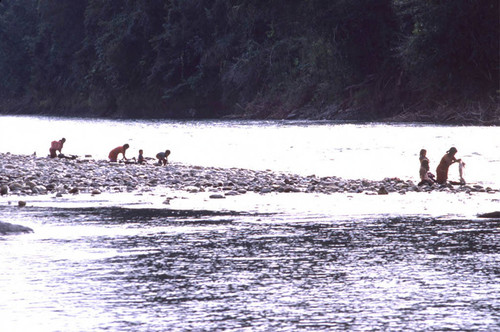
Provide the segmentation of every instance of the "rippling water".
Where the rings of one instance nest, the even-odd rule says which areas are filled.
[[[173,193],[161,191],[138,195],[130,193],[67,197],[29,197],[27,208],[17,209],[15,197],[0,197],[0,220],[32,227],[35,233],[0,237],[0,331],[308,331],[312,330],[455,331],[500,331],[500,220],[477,219],[477,213],[499,210],[500,194],[409,193],[405,195],[370,196],[361,194],[248,194],[212,201],[200,194],[177,194],[168,206],[162,202]],[[454,144],[467,164],[466,181],[500,188],[500,129],[496,127],[455,127],[424,125],[346,124],[322,122],[174,121],[122,121],[0,116],[0,152],[46,155],[50,140],[67,137],[64,153],[106,158],[110,149],[129,141],[131,157],[142,147],[148,157],[168,147],[172,150],[171,161],[204,166],[236,167],[377,180],[389,177],[417,180],[419,150],[426,147],[434,169],[443,153]],[[457,169],[450,169],[450,178],[458,178]]]
[[[82,331],[111,330],[116,331],[234,330],[279,331],[314,330],[498,330],[500,321],[500,286],[499,220],[445,220],[417,217],[376,217],[342,220],[284,220],[277,215],[224,212],[118,208],[28,208],[20,212],[12,207],[1,207],[0,211],[6,220],[29,218],[38,230],[35,234],[4,238],[0,242],[0,266],[4,267],[0,273],[0,318],[6,331],[27,331],[35,326],[42,331]]]

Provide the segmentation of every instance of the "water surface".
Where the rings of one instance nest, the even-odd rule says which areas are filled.
[[[29,208],[20,213],[12,207],[2,207],[1,212],[8,219],[29,218],[37,227],[37,233],[1,239],[0,278],[2,300],[0,307],[3,325],[11,331],[36,326],[39,331],[111,330],[115,331],[250,330],[264,331],[333,330],[497,330],[500,322],[499,220],[445,220],[415,217],[390,217],[338,220],[283,220],[280,216],[223,212],[116,208]]]
[[[4,331],[308,331],[315,330],[444,331],[500,331],[500,281],[499,220],[477,219],[476,214],[498,210],[500,194],[413,193],[372,196],[361,194],[248,194],[210,201],[207,194],[173,193],[162,187],[145,194],[130,193],[55,197],[27,197],[28,207],[19,210],[16,196],[0,197],[0,220],[32,227],[35,233],[0,237],[0,320]],[[47,155],[51,140],[66,137],[65,154],[91,155],[104,160],[111,149],[127,142],[132,146],[127,156],[135,156],[141,147],[149,157],[169,147],[172,162],[208,166],[262,169],[308,175],[380,180],[388,176],[417,181],[419,149],[427,148],[432,170],[446,150],[455,145],[466,164],[466,181],[500,189],[500,136],[498,127],[461,127],[402,124],[356,124],[323,122],[241,121],[124,121],[0,116],[0,152]],[[458,169],[450,167],[450,179],[458,179]],[[166,206],[164,197],[176,197]]]

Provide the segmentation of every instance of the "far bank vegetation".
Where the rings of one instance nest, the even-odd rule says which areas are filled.
[[[495,0],[379,0],[310,0],[306,1],[244,0],[98,0],[58,1],[4,0],[0,2],[0,113],[26,113],[80,116],[170,118],[201,118],[318,119],[424,121],[447,123],[499,124],[499,2]]]

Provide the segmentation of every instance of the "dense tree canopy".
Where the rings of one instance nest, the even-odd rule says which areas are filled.
[[[474,118],[484,120],[498,119],[499,77],[499,34],[498,1],[494,0],[334,0],[283,1],[264,0],[84,0],[74,1],[2,0],[0,4],[0,112],[46,113],[64,115],[148,117],[210,117],[231,116],[263,118],[283,118],[300,117],[342,119],[375,119],[432,110],[435,118],[442,121]]]

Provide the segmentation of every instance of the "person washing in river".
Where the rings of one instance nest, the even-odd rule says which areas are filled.
[[[118,155],[121,154],[123,155],[123,159],[126,161],[127,159],[125,155],[126,150],[129,148],[129,144],[125,144],[122,146],[116,147],[115,149],[111,150],[108,156],[110,162],[117,162]]]
[[[465,163],[463,163],[461,159],[456,159],[455,154],[457,153],[457,149],[455,147],[451,147],[442,158],[436,170],[437,177],[436,182],[440,184],[446,184],[448,177],[448,170],[451,165],[456,162],[460,162],[459,163],[460,183],[466,184],[462,176],[463,168],[465,167]]]
[[[430,186],[435,183],[434,179],[434,175],[428,170],[430,169],[429,164],[429,160],[426,156],[426,152],[428,152],[424,149],[420,149],[420,158],[419,156],[420,163],[420,168],[419,173],[421,181],[418,184],[418,186],[425,185],[423,184],[427,184]]]
[[[168,161],[167,159],[170,154],[170,150],[167,149],[165,152],[161,152],[156,155],[156,157],[158,160],[159,165],[165,165],[169,162]]]
[[[60,139],[62,140],[57,141],[53,141],[51,142],[51,146],[49,150],[50,154],[50,158],[55,158],[58,156],[56,152],[59,151],[59,153],[62,153],[62,149],[64,144],[66,140],[65,138]]]

